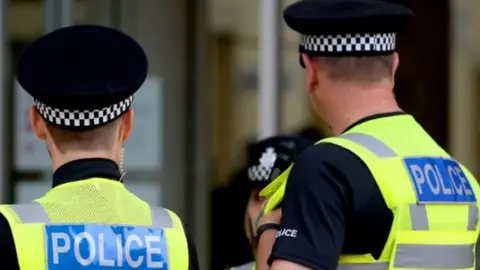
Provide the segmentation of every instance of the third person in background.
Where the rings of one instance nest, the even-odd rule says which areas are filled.
[[[300,47],[301,63],[305,70],[307,90],[317,115],[330,126],[334,136],[321,141],[303,152],[287,172],[274,180],[260,195],[267,197],[263,215],[257,228],[257,269],[318,269],[373,270],[402,269],[475,269],[475,247],[478,236],[478,207],[479,185],[471,172],[438,145],[412,116],[402,111],[395,99],[393,91],[395,74],[399,64],[399,56],[395,51],[397,33],[414,15],[409,9],[391,2],[376,0],[303,0],[290,5],[284,12],[284,18],[289,27],[303,35]],[[286,188],[282,188],[282,182],[286,182]]]
[[[252,251],[254,251],[255,245],[255,224],[261,212],[264,201],[259,196],[259,192],[270,183],[272,171],[275,163],[275,169],[281,169],[278,165],[278,160],[285,160],[289,162],[305,149],[313,145],[314,141],[298,136],[274,136],[262,140],[254,144],[249,151],[247,180],[250,191],[250,195],[248,201],[245,212],[244,226],[246,235],[251,245]],[[255,262],[252,261],[239,266],[229,268],[237,270],[248,270],[255,269]],[[283,168],[288,167],[289,164]],[[281,171],[275,173],[281,173]]]

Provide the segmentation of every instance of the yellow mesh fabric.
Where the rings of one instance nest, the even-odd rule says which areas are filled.
[[[152,213],[149,205],[126,189],[122,183],[100,178],[91,179],[64,184],[53,189],[44,196],[36,201],[42,205],[52,223],[76,224],[104,224],[134,226],[152,226]],[[45,248],[44,223],[23,223],[9,205],[0,205],[0,211],[8,220],[11,226],[19,263],[21,269],[30,270],[46,270],[47,254]],[[181,221],[175,213],[165,209],[168,213],[173,222],[173,228],[164,228],[168,253],[169,269],[187,270],[189,266],[188,246]]]
[[[98,178],[93,178],[88,180],[68,183],[57,187],[48,192],[45,196],[35,201],[43,205],[50,218],[53,223],[63,222],[76,223],[94,223],[123,225],[151,225],[152,220],[149,205],[127,190],[121,183],[109,180]]]

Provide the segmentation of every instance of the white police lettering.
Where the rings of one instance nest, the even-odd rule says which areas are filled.
[[[427,182],[431,191],[436,195],[440,194],[440,185],[439,180],[436,176],[436,174],[431,164],[426,164],[425,168],[424,166],[424,171]]]
[[[444,194],[449,195],[453,194],[452,188],[447,186],[446,185],[444,181],[440,181],[440,183],[442,190]],[[435,168],[435,172],[438,178],[441,179],[442,177],[439,169],[437,165]],[[449,168],[451,168],[450,166]]]
[[[405,158],[404,161],[408,172],[414,186],[417,197],[418,203],[447,203],[445,202],[455,203],[476,202],[476,197],[469,182],[459,164],[454,160],[436,157],[416,158]]]
[[[138,259],[136,260],[132,259],[130,252],[126,252],[125,256],[126,256],[127,263],[131,266],[135,268],[139,267],[142,263],[143,259],[143,256],[138,256]],[[135,241],[140,247],[143,244],[140,238],[136,235],[130,235],[127,237],[126,244],[126,250],[131,250],[131,246]]]
[[[59,264],[59,254],[68,252],[70,248],[70,239],[67,233],[52,233],[53,251],[54,251],[53,256],[53,263],[55,264]],[[62,245],[60,245],[60,240],[61,240],[65,243]]]
[[[455,167],[455,172],[456,170],[457,175],[459,178],[462,185],[466,195],[473,195],[473,191],[469,188],[470,185],[468,181],[464,175],[462,171],[459,167]]]
[[[105,256],[105,238],[103,233],[100,233],[99,236],[99,262],[101,266],[115,266],[115,260],[111,259],[107,259]]]
[[[419,194],[423,194],[423,192],[422,187],[425,182],[425,179],[423,175],[422,169],[417,165],[411,165],[410,168],[415,179],[416,184],[417,188]]]
[[[123,253],[122,249],[118,248],[117,249],[117,265],[118,267],[122,267],[123,265],[123,261],[122,257]],[[121,247],[122,245],[122,235],[117,235],[116,238],[116,245],[117,247]]]
[[[455,169],[451,167],[448,167],[447,169],[449,173],[449,178],[453,187],[455,190],[456,194],[462,195],[463,193],[463,186],[461,185],[456,184],[455,181],[451,180],[453,179],[457,177],[458,177],[457,173]]]
[[[163,268],[163,263],[161,262],[153,261],[152,259],[152,255],[155,254],[161,254],[161,250],[160,248],[156,248],[152,246],[152,243],[159,242],[160,242],[160,237],[158,236],[146,236],[145,239],[147,251],[147,265],[149,265],[154,268]]]
[[[83,232],[79,234],[74,238],[74,252],[76,259],[81,265],[86,266],[90,265],[93,261],[96,253],[95,241],[91,235],[85,232]],[[80,252],[80,246],[83,240],[86,240],[88,244],[88,253],[86,258],[82,257],[82,255]]]
[[[47,269],[52,270],[63,269],[67,266],[69,270],[86,269],[109,269],[117,267],[124,269],[168,269],[168,259],[164,234],[162,229],[155,228],[117,227],[98,225],[57,225],[47,225],[45,228],[47,243]]]
[[[294,229],[281,229],[281,230],[277,232],[276,237],[277,238],[284,236],[289,237],[295,238],[297,235],[297,233],[298,231]]]

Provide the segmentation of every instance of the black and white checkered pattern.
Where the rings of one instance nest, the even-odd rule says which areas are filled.
[[[301,45],[306,52],[329,53],[352,53],[356,52],[360,53],[377,52],[390,52],[395,50],[396,37],[396,33],[379,33],[377,34],[349,34],[327,35],[305,35],[303,39],[303,44]]]
[[[253,166],[252,166],[248,168],[248,176],[249,180],[254,182],[259,181],[267,181],[271,178],[269,178],[272,168],[270,167],[268,167],[262,164],[257,165]]]
[[[274,166],[277,155],[273,147],[267,147],[259,159],[257,165],[253,165],[248,168],[248,176],[249,180],[254,182],[261,181],[266,181],[270,180],[270,174]]]
[[[112,121],[117,118],[125,112],[126,112],[133,102],[133,96],[131,96],[118,103],[101,109],[93,110],[73,110],[53,108],[37,100],[34,101],[40,115],[47,121],[54,124],[66,127],[77,128],[82,128],[98,126]]]

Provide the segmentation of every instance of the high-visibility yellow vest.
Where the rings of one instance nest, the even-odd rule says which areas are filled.
[[[71,182],[55,187],[44,196],[28,204],[6,205],[0,206],[0,211],[9,222],[14,238],[20,269],[24,270],[91,269],[162,269],[187,270],[189,266],[188,246],[182,223],[175,213],[163,208],[152,207],[128,191],[122,183],[102,178],[94,178],[86,180]]]
[[[229,268],[229,270],[254,270],[256,269],[255,264],[255,262],[250,262],[239,266]]]
[[[466,270],[475,268],[475,247],[479,234],[478,217],[479,213],[478,202],[480,188],[476,180],[468,170],[453,159],[437,144],[410,115],[402,115],[371,120],[358,125],[340,136],[324,139],[318,143],[333,143],[349,150],[358,156],[367,166],[373,175],[388,207],[395,214],[391,231],[381,256],[376,261],[371,254],[359,255],[341,255],[339,263],[339,270],[383,270],[458,269]],[[275,180],[272,186],[262,191],[260,195],[269,198],[264,213],[271,211],[283,198],[288,172]]]

